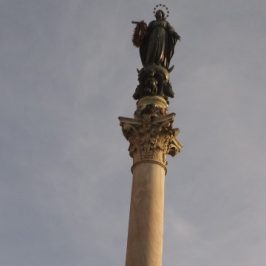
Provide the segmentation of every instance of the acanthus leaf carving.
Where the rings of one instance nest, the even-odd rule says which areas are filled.
[[[179,132],[178,129],[174,129],[172,125],[173,123],[175,114],[174,113],[161,116],[153,116],[152,113],[143,113],[139,116],[134,118],[135,119],[130,118],[120,117],[120,122],[122,129],[124,135],[129,142],[129,153],[132,158],[134,164],[145,160],[154,161],[164,165],[165,166],[167,165],[166,156],[168,154],[174,157],[176,153],[180,152],[182,146],[176,138],[177,133]]]

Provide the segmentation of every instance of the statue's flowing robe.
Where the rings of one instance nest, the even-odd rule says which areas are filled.
[[[143,66],[145,66],[153,64],[160,65],[168,69],[169,67],[170,61],[174,53],[174,48],[176,43],[179,38],[178,34],[174,30],[166,20],[154,20],[149,24],[146,35],[140,47],[140,55]]]

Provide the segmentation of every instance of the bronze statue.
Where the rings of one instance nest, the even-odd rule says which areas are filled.
[[[177,41],[180,40],[180,36],[176,33],[174,29],[166,19],[169,14],[168,8],[164,5],[159,4],[154,8],[154,12],[156,20],[154,20],[147,25],[144,21],[137,22],[133,21],[136,25],[132,41],[135,46],[139,48],[140,56],[143,67],[141,70],[138,70],[139,84],[133,96],[135,99],[139,99],[145,96],[154,95],[164,96],[167,100],[167,97],[175,97],[169,80],[169,73],[173,70],[173,66],[169,67],[171,59],[174,53],[174,49]],[[165,13],[161,8],[166,9],[167,16]]]

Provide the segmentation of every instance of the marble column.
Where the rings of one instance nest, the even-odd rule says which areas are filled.
[[[126,266],[162,266],[163,242],[164,201],[164,187],[167,163],[166,157],[167,153],[173,156],[180,151],[182,146],[176,138],[179,131],[172,127],[175,113],[168,114],[167,103],[163,97],[157,96],[150,96],[140,99],[137,103],[137,108],[134,118],[119,117],[123,133],[126,138],[129,142],[129,153],[133,160],[132,172],[133,176],[131,200],[126,259]]]

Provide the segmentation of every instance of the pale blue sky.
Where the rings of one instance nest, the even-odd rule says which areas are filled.
[[[137,49],[131,43],[133,27],[130,20],[153,20],[152,11],[157,1],[85,0],[0,0],[0,165],[0,266],[85,266],[124,265],[131,183],[131,160],[127,153],[128,144],[123,137],[117,116],[133,116],[135,105],[132,95],[137,84],[137,68],[141,67]],[[266,264],[266,167],[266,121],[265,117],[266,49],[266,1],[228,0],[224,1],[212,0],[170,0],[166,3],[170,10],[169,21],[183,38],[176,48],[172,63],[176,66],[170,77],[176,97],[170,101],[170,111],[177,113],[175,126],[181,128],[180,139],[184,147],[182,153],[174,158],[170,158],[166,183],[164,265],[201,266],[262,266]]]

